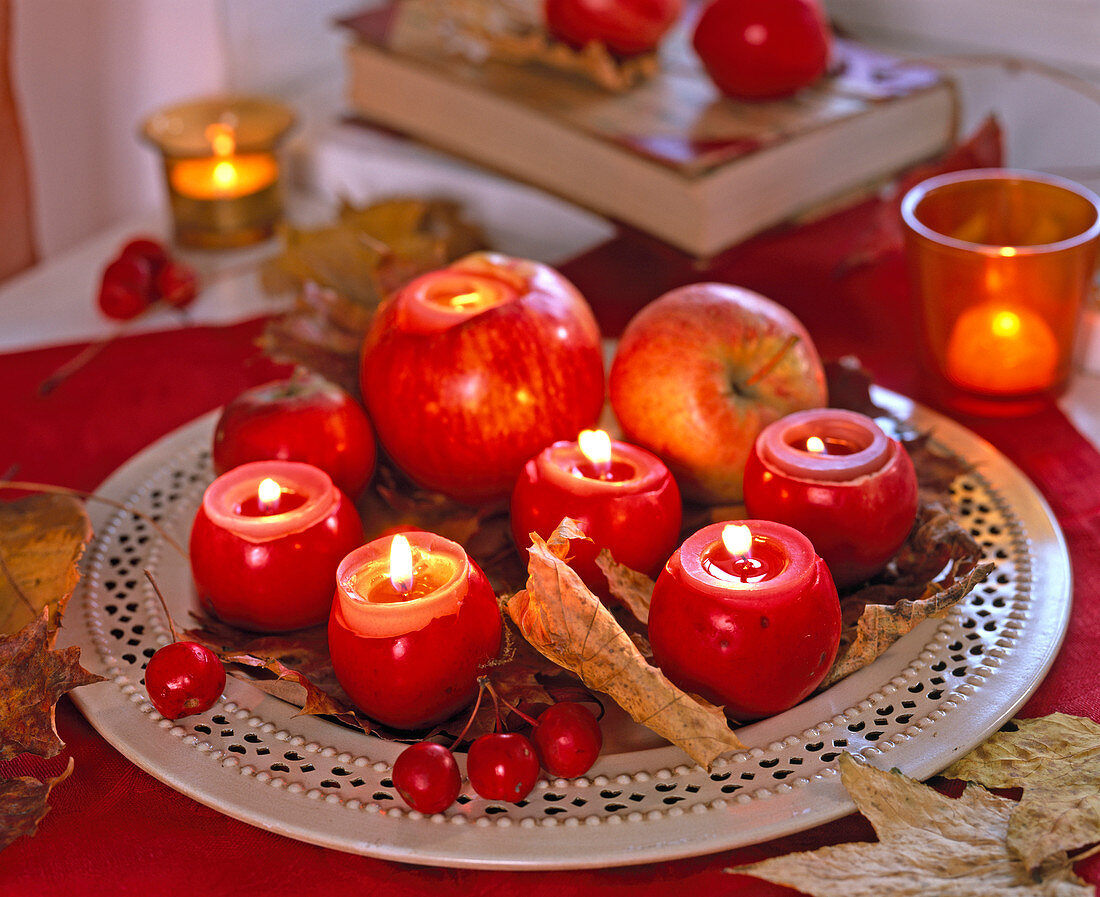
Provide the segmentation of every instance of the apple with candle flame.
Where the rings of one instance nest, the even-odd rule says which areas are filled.
[[[791,312],[764,296],[744,288],[720,283],[697,283],[671,290],[641,310],[628,324],[619,343],[610,374],[610,402],[627,440],[647,448],[666,461],[686,498],[712,503],[741,501],[743,470],[757,435],[766,425],[794,411],[824,406],[827,397],[823,365],[806,329]]]
[[[523,465],[543,447],[559,439],[570,439],[596,422],[604,403],[604,377],[599,329],[589,306],[575,287],[555,270],[540,263],[493,253],[477,253],[409,282],[380,306],[364,341],[361,360],[361,391],[381,444],[393,460],[416,484],[468,503],[484,503],[507,497]]]

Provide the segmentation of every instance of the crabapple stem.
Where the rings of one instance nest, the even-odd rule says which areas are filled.
[[[488,677],[484,677],[486,687],[494,701],[494,705],[497,709],[498,724],[500,722],[499,705],[502,704],[509,711],[517,715],[530,725],[537,726],[537,721],[522,711],[516,706],[511,704],[505,699],[497,694]]]
[[[481,676],[478,680],[478,693],[473,708],[472,708],[464,728],[453,743],[452,749],[462,743],[473,722],[477,715],[488,680],[486,676]]]
[[[143,573],[151,585],[155,593],[158,598],[167,618],[170,631],[173,637],[173,641],[178,642],[180,638],[173,621],[165,599],[151,571],[147,568],[143,568]]]

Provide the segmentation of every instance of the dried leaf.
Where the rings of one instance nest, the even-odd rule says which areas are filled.
[[[0,851],[20,837],[34,835],[38,824],[50,810],[47,801],[52,789],[70,775],[74,767],[74,760],[70,757],[66,769],[57,776],[41,782],[34,778],[22,777],[0,781]]]
[[[950,503],[951,487],[956,478],[971,472],[975,468],[963,458],[935,441],[932,432],[906,434],[901,440],[914,464],[922,497],[927,502],[935,502],[946,504]]]
[[[990,562],[977,567],[945,589],[934,591],[927,597],[914,600],[902,599],[891,605],[867,604],[863,606],[854,628],[846,628],[842,635],[841,646],[836,659],[821,686],[826,688],[855,671],[871,663],[896,641],[925,620],[942,617],[979,583],[985,580],[994,567]]]
[[[880,417],[887,414],[886,410],[875,404],[871,396],[872,376],[856,356],[848,355],[825,364],[825,368],[829,406],[861,413],[873,418]]]
[[[92,535],[92,529],[82,502],[72,496],[47,494],[29,496],[15,501],[0,503],[0,633],[15,633],[36,619],[44,607],[50,608],[50,626],[56,629],[65,605],[79,579],[77,564]]]
[[[352,726],[371,732],[372,726],[354,710],[354,704],[341,687],[333,670],[327,644],[327,630],[325,625],[279,635],[261,636],[239,630],[208,617],[199,617],[197,627],[187,630],[186,636],[207,646],[225,663],[247,667],[244,677],[262,691],[300,708],[302,714],[328,715]]]
[[[0,760],[9,760],[26,751],[47,758],[57,755],[64,745],[55,729],[55,706],[58,699],[73,688],[105,680],[83,668],[79,662],[80,649],[72,646],[61,651],[51,650],[55,634],[48,629],[48,610],[44,607],[38,617],[15,634],[0,637]]]
[[[842,753],[839,762],[843,782],[860,812],[871,822],[879,838],[878,843],[843,844],[770,859],[750,865],[724,870],[730,873],[754,876],[819,897],[989,897],[995,895],[1034,897],[1093,897],[1094,889],[1075,875],[1064,853],[1037,879],[1009,850],[1005,841],[1014,802],[970,785],[958,799],[951,799],[896,772],[882,772]]]
[[[623,92],[655,76],[661,67],[656,51],[625,57],[614,55],[602,41],[591,41],[579,50],[555,39],[546,30],[537,5],[494,0],[463,0],[459,2],[440,3],[436,0],[402,0],[390,30],[390,45],[393,49],[413,55],[433,57],[442,54],[460,57],[479,65],[489,61],[511,65],[536,64],[564,74],[577,76],[609,91]]]
[[[625,607],[641,623],[648,624],[649,609],[653,590],[655,585],[654,580],[643,574],[615,561],[608,549],[602,549],[597,556],[596,563],[607,579],[611,595]]]
[[[528,586],[508,600],[507,610],[526,640],[548,659],[578,675],[588,688],[608,695],[638,722],[685,750],[697,762],[707,768],[722,753],[744,747],[729,729],[722,711],[679,690],[656,668],[648,665],[620,624],[563,559],[571,538],[586,538],[573,520],[566,518],[547,542],[535,535],[530,551]]]
[[[1014,720],[1011,727],[996,734],[972,752],[948,768],[943,775],[979,783],[992,788],[1023,787],[1022,799],[1012,812],[1008,829],[1008,845],[1028,869],[1037,869],[1050,857],[1100,841],[1100,724],[1089,719],[1056,713],[1046,717],[1030,720]]]

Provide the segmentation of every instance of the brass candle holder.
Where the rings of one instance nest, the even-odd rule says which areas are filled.
[[[142,123],[141,136],[161,153],[173,221],[175,241],[181,246],[211,249],[233,248],[256,243],[272,236],[284,213],[278,145],[294,123],[293,113],[281,103],[258,97],[205,97],[159,110]]]

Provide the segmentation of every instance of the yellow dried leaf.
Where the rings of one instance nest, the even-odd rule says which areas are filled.
[[[819,897],[987,897],[1094,897],[1093,887],[1075,875],[1064,853],[1035,877],[1005,844],[1013,802],[971,784],[958,799],[952,799],[899,773],[879,771],[843,753],[839,763],[844,784],[860,812],[869,820],[878,834],[879,842],[844,844],[779,857],[724,871],[760,878]]]
[[[707,768],[721,753],[745,747],[730,730],[722,710],[692,697],[674,686],[658,669],[649,665],[623,628],[564,560],[571,538],[586,538],[573,520],[566,518],[546,543],[536,535],[530,548],[527,589],[516,593],[507,604],[508,613],[526,640],[548,659],[577,675],[588,688],[608,695],[637,721],[683,749],[698,763]]]
[[[82,502],[70,495],[31,495],[12,502],[0,503],[0,633],[15,633],[37,618],[43,608],[50,607],[50,626],[56,628],[65,604],[79,580],[77,563],[92,535],[92,529]]]
[[[946,588],[938,591],[930,586],[928,596],[915,600],[902,599],[893,604],[885,605],[865,604],[853,630],[846,628],[837,658],[821,686],[825,689],[855,671],[871,663],[891,645],[926,619],[942,617],[978,584],[984,580],[995,567],[992,563],[980,565]]]
[[[1023,787],[1023,797],[1012,813],[1008,830],[1008,845],[1029,869],[1040,868],[1049,857],[1100,842],[1100,725],[1090,719],[1057,713],[1031,720],[1017,720],[942,773],[947,777],[964,779],[994,788]]]
[[[608,549],[601,549],[595,563],[607,578],[611,595],[630,611],[633,616],[641,623],[648,624],[649,609],[655,582],[647,576],[615,561]]]

